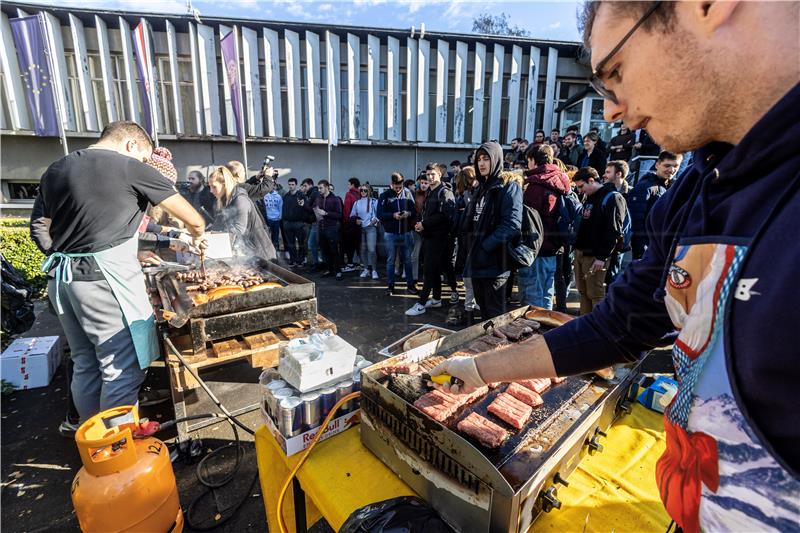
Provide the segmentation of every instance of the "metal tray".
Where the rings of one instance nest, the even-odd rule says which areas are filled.
[[[402,347],[405,341],[417,334],[430,329],[436,329],[440,334],[440,339],[455,332],[456,331],[429,324],[425,324],[408,334],[378,351],[378,354],[386,357],[390,357],[402,353]]]

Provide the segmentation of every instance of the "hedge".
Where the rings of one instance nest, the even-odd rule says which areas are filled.
[[[35,290],[40,291],[45,290],[47,283],[46,275],[40,270],[45,258],[30,237],[28,226],[28,220],[23,218],[5,218],[0,220],[0,250],[8,261],[32,284]]]

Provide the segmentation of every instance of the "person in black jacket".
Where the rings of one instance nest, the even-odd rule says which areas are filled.
[[[629,161],[631,157],[634,144],[635,144],[635,133],[630,130],[627,125],[623,123],[620,127],[619,134],[613,137],[609,143],[608,148],[610,158],[614,160]]]
[[[588,314],[605,297],[605,279],[609,258],[618,249],[623,237],[623,225],[627,208],[624,198],[617,192],[613,183],[603,184],[596,170],[590,167],[583,167],[572,177],[579,193],[586,195],[583,211],[583,216],[575,243],[575,273],[580,299],[580,315]]]
[[[603,152],[599,145],[600,140],[598,134],[594,132],[590,132],[584,136],[584,151],[579,160],[577,166],[580,167],[590,167],[596,170],[598,175],[602,175],[605,170],[607,158],[605,152]]]
[[[468,250],[464,276],[471,278],[475,299],[481,311],[481,318],[486,320],[506,312],[506,285],[511,272],[506,251],[507,244],[520,235],[522,219],[522,189],[515,181],[504,183],[501,177],[502,167],[502,148],[497,142],[488,142],[481,145],[477,152],[476,177],[479,184],[463,218],[463,226],[467,239]]]
[[[205,178],[201,172],[195,170],[188,173],[187,177],[188,189],[181,192],[182,196],[202,215],[207,224],[214,220],[215,199],[213,195],[205,185]]]
[[[293,177],[288,179],[288,192],[283,196],[282,216],[283,228],[288,246],[290,267],[303,265],[306,255],[306,233],[305,229],[307,217],[307,211],[305,205],[307,198],[305,194],[297,188],[297,179]]]
[[[455,211],[455,199],[451,190],[441,182],[442,177],[438,163],[429,163],[426,167],[426,175],[429,185],[422,208],[420,219],[414,226],[415,231],[422,235],[422,246],[425,259],[423,274],[424,279],[423,288],[420,294],[419,301],[406,311],[406,315],[413,316],[424,314],[427,307],[441,307],[441,276],[444,269],[444,262],[451,259],[447,254],[448,247],[447,243],[450,238]],[[432,291],[433,298],[429,299]]]
[[[411,257],[413,242],[412,235],[417,217],[414,195],[408,188],[404,187],[404,176],[398,172],[394,172],[391,176],[391,187],[380,195],[377,208],[377,216],[384,228],[384,242],[387,258],[387,295],[393,294],[395,289],[395,258],[400,257],[405,272],[408,290],[409,294],[417,294],[413,272]]]
[[[263,222],[266,226],[264,197],[276,188],[275,174],[269,172],[269,169],[264,170],[253,176],[248,179],[246,174],[247,172],[242,163],[238,161],[233,160],[228,162],[226,166],[233,176],[239,188],[246,192],[256,207],[256,211]]]

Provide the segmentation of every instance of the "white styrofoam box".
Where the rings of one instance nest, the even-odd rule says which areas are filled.
[[[0,378],[10,383],[17,389],[27,389],[48,386],[62,359],[63,349],[60,337],[56,336],[25,338],[16,339],[0,356]]]
[[[279,373],[284,380],[302,393],[334,384],[351,377],[356,355],[357,349],[338,336],[328,331],[306,337],[293,339],[281,347],[281,356],[278,367]]]

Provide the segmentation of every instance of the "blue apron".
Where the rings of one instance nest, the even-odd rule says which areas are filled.
[[[666,450],[657,464],[656,475],[662,499],[669,514],[686,533],[702,531],[748,532],[763,531],[800,531],[800,482],[778,463],[761,441],[738,406],[731,384],[732,377],[728,372],[724,331],[726,311],[738,282],[738,272],[748,248],[731,244],[701,243],[678,246],[669,272],[665,303],[673,323],[680,333],[673,347],[673,359],[679,383],[679,391],[665,412]]]
[[[63,313],[60,297],[60,285],[72,283],[72,260],[76,258],[93,257],[111,288],[120,308],[131,335],[141,370],[147,368],[160,356],[153,309],[148,297],[143,273],[137,257],[138,247],[138,232],[130,240],[109,249],[92,253],[70,253],[56,252],[47,257],[42,269],[45,273],[55,267],[56,309],[59,315]]]

